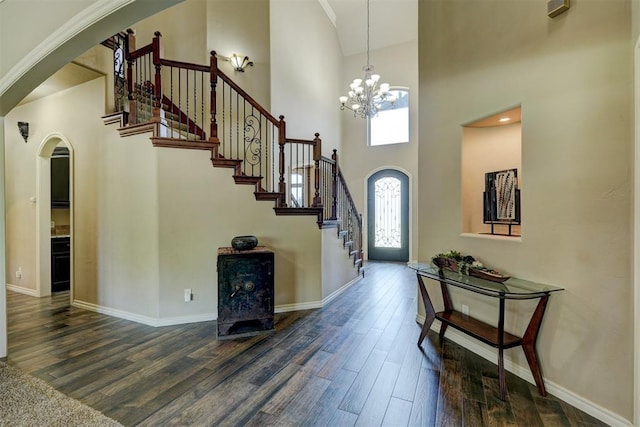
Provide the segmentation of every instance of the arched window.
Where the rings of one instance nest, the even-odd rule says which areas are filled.
[[[395,107],[386,101],[375,116],[368,119],[368,138],[370,146],[376,146],[409,142],[409,91],[405,88],[394,88],[389,91],[396,97]]]

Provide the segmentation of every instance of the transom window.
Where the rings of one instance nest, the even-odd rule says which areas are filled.
[[[376,146],[409,142],[409,94],[408,89],[398,88],[394,88],[389,91],[396,97],[395,108],[388,102],[383,103],[382,108],[378,111],[377,115],[368,119],[368,130],[369,146]]]

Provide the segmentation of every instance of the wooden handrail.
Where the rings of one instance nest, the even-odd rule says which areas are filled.
[[[146,55],[153,53],[153,45],[152,43],[135,50],[127,53],[126,55],[126,59],[129,60],[134,60]]]
[[[329,158],[324,156],[321,156],[321,161],[325,162],[329,164],[334,165],[336,163],[335,160]],[[338,151],[334,149],[333,151],[335,152]]]
[[[210,70],[210,66],[201,65],[188,63],[179,61],[165,59],[161,58],[160,61],[161,65],[191,70],[204,72],[209,74]]]
[[[344,177],[339,169],[338,168],[337,177],[340,181],[343,187],[346,197],[354,211],[359,217],[360,215],[358,212],[354,201],[346,184]]]
[[[278,126],[280,122],[270,113],[256,101],[246,92],[241,88],[222,71],[219,68],[217,71],[218,76],[226,83],[237,92],[248,102],[270,121],[275,125]]]
[[[286,138],[285,141],[287,143],[291,143],[308,145],[312,145],[316,144],[316,140],[295,139],[291,138]]]

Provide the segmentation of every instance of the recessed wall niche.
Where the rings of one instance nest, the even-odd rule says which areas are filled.
[[[484,199],[485,187],[487,175],[494,176],[496,172],[514,170],[517,177],[517,188],[522,191],[521,150],[522,135],[521,120],[521,107],[518,106],[463,125],[461,166],[462,174],[462,233],[489,236],[509,236],[510,231],[513,238],[519,238],[521,234],[521,225],[493,224],[486,222]],[[526,212],[522,212],[520,224],[526,216]]]

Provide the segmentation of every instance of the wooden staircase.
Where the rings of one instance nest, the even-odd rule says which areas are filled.
[[[124,76],[127,100],[121,113],[122,125],[119,130],[121,137],[151,131],[153,146],[160,147],[205,150],[210,152],[213,167],[232,168],[234,183],[241,185],[253,185],[256,201],[273,201],[275,215],[314,215],[320,228],[335,227],[338,235],[358,271],[363,274],[362,221],[339,167],[336,149],[329,158],[322,155],[322,142],[318,133],[309,140],[287,138],[284,116],[276,118],[218,68],[216,52],[211,52],[209,65],[192,64],[161,58],[160,53],[161,34],[157,31],[151,43],[136,50],[133,31],[127,30],[125,38],[121,32],[104,45],[114,49],[114,59],[119,49],[126,59],[126,74],[123,69],[119,74]]]

